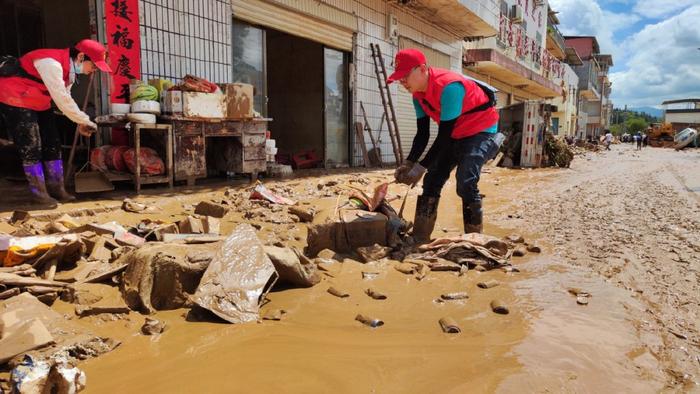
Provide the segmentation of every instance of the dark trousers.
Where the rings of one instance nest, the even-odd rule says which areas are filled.
[[[18,150],[24,165],[29,165],[44,161],[57,160],[61,158],[61,139],[55,123],[55,116],[52,110],[42,111],[36,111],[29,109],[11,106],[0,103],[0,123],[3,124]]]
[[[441,152],[436,160],[428,169],[423,181],[423,195],[430,197],[439,197],[442,189],[449,177],[452,170],[457,167],[456,177],[457,181],[457,193],[466,204],[481,201],[478,186],[482,165],[497,153],[498,147],[493,140],[494,133],[480,133],[472,136],[460,139],[452,139],[449,147],[445,152]]]

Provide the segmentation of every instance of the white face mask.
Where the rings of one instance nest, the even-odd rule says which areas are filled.
[[[84,62],[79,62],[81,63],[77,64],[74,61],[74,73],[77,74],[83,74],[83,66]]]

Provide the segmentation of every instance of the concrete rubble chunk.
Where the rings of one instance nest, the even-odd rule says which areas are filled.
[[[178,223],[179,233],[182,234],[199,234],[204,232],[204,226],[201,219],[192,216],[188,216],[188,217],[182,220]]]
[[[279,277],[280,282],[302,287],[310,287],[320,282],[321,278],[318,272],[316,265],[305,258],[302,259],[299,252],[291,248],[285,248],[273,246],[265,246],[264,250],[274,265]]]
[[[211,216],[217,218],[222,218],[227,214],[228,208],[222,205],[207,201],[202,201],[196,206],[195,210],[195,214],[206,216]]]
[[[37,318],[26,321],[18,322],[8,327],[0,327],[2,330],[2,339],[0,339],[0,364],[4,364],[11,359],[16,356],[32,350],[37,349],[50,344],[54,342],[54,339],[42,322]]]
[[[247,224],[241,224],[233,230],[231,234],[220,246],[208,267],[194,296],[194,300],[199,306],[212,312],[221,318],[231,323],[240,323],[257,321],[259,317],[259,303],[266,285],[275,272],[275,267],[265,252],[263,245],[257,237],[254,228]]]

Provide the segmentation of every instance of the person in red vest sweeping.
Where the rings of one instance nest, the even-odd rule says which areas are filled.
[[[483,209],[478,187],[482,165],[496,155],[504,136],[496,131],[499,117],[495,107],[495,93],[483,84],[452,71],[429,66],[423,53],[416,49],[403,49],[396,54],[393,74],[389,76],[387,83],[397,81],[412,94],[417,118],[417,131],[409,154],[395,172],[396,182],[414,186],[423,177],[423,193],[418,197],[414,222],[413,238],[420,244],[429,241],[435,225],[441,190],[456,166],[457,194],[462,198],[462,214],[465,233],[481,232],[483,228]],[[420,158],[428,144],[430,119],[438,123],[438,134],[433,144],[422,159]]]
[[[106,56],[105,47],[97,41],[86,39],[81,41],[71,48],[59,49],[40,49],[32,51],[19,58],[3,57],[3,62],[0,66],[0,116],[19,151],[34,203],[56,207],[57,200],[64,202],[76,199],[65,191],[64,176],[60,136],[55,124],[54,115],[51,105],[52,100],[61,112],[78,125],[78,131],[85,136],[89,136],[96,130],[96,126],[85,113],[81,111],[71,95],[70,90],[77,74],[91,74],[97,69],[111,74],[111,69],[105,60]]]

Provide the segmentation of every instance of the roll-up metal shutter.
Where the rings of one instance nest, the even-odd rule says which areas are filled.
[[[416,119],[415,110],[413,104],[412,95],[401,86],[398,86],[398,92],[395,104],[396,113],[400,134],[401,144],[404,156],[408,156],[416,133]],[[449,55],[443,53],[427,47],[412,40],[404,37],[400,37],[399,44],[400,49],[411,48],[419,49],[425,54],[428,64],[435,67],[449,69],[450,67],[450,59]],[[437,124],[431,120],[430,130],[431,130],[429,143],[424,153],[429,149],[437,135]]]
[[[357,29],[357,20],[354,15],[313,0],[296,0],[292,1],[286,0],[232,0],[233,16],[250,23],[267,27],[324,44],[330,47],[351,52],[353,32]]]

